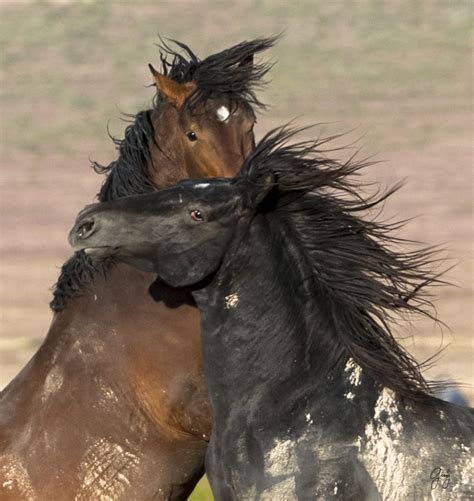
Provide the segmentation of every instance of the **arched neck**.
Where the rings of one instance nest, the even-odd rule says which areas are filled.
[[[333,331],[331,304],[312,284],[308,277],[304,259],[289,235],[262,216],[252,222],[245,237],[245,245],[241,245],[242,235],[237,235],[217,276],[207,287],[193,293],[202,315],[202,328],[204,368],[214,412],[227,412],[229,407],[256,400],[269,412],[278,407],[280,412],[292,412],[308,401],[313,408],[319,402],[327,402],[327,398],[351,398],[350,370],[350,359]]]

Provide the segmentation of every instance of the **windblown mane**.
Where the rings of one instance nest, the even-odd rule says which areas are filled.
[[[242,180],[249,188],[271,172],[275,178],[275,185],[258,210],[272,212],[283,222],[279,227],[291,232],[292,241],[299,243],[303,260],[309,268],[314,294],[325,298],[328,314],[339,342],[350,356],[376,381],[401,395],[414,399],[424,399],[442,383],[428,383],[421,374],[422,366],[396,341],[391,328],[392,321],[405,314],[418,313],[434,318],[432,305],[425,291],[426,285],[442,283],[432,270],[440,261],[437,249],[432,247],[406,252],[396,249],[408,241],[396,237],[393,232],[404,224],[383,222],[367,217],[373,209],[380,209],[380,205],[400,187],[398,186],[368,197],[363,191],[366,186],[356,177],[370,162],[349,160],[341,162],[326,157],[325,145],[332,137],[312,142],[287,143],[299,131],[282,128],[268,133],[247,161],[242,172]],[[337,350],[337,342],[328,338],[328,345]]]
[[[263,78],[272,67],[270,63],[259,63],[245,64],[251,61],[253,55],[268,49],[274,45],[278,39],[278,37],[261,38],[250,41],[245,41],[237,45],[201,60],[195,55],[187,45],[177,41],[172,41],[184,51],[185,55],[172,49],[169,45],[162,41],[161,50],[161,57],[163,72],[168,76],[181,83],[193,81],[197,84],[196,90],[188,99],[185,105],[191,108],[214,97],[228,96],[231,101],[244,101],[251,105],[264,107],[263,103],[257,98],[255,91],[265,83]],[[171,64],[167,60],[167,55],[172,58]]]
[[[196,91],[187,99],[186,106],[190,109],[209,99],[221,96],[228,96],[231,101],[244,100],[250,105],[263,106],[254,91],[263,84],[263,77],[271,67],[270,63],[244,64],[252,55],[270,48],[276,42],[277,37],[247,41],[201,60],[194,54],[188,46],[178,41],[173,41],[185,54],[175,50],[165,43],[160,46],[160,56],[163,73],[176,81],[183,83],[193,80],[197,85]],[[148,173],[150,161],[150,146],[156,141],[151,117],[154,110],[159,109],[161,102],[158,96],[153,103],[153,108],[139,113],[132,117],[133,121],[126,129],[124,139],[111,138],[119,151],[118,159],[104,167],[93,161],[92,166],[96,172],[108,175],[98,195],[99,202],[108,201],[127,196],[147,193],[160,188],[152,183]],[[73,255],[62,267],[60,275],[53,289],[53,298],[49,305],[53,311],[61,311],[69,298],[80,295],[84,286],[91,282],[96,271],[105,271],[112,261],[108,260],[98,267],[93,264],[84,252],[80,252]],[[172,58],[170,63],[168,57]]]

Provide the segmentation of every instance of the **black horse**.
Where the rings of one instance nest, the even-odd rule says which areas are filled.
[[[437,263],[436,251],[428,249],[403,252],[396,250],[401,242],[393,236],[394,225],[367,217],[367,212],[382,203],[396,188],[372,197],[365,196],[357,177],[365,162],[338,163],[319,153],[321,142],[288,144],[293,132],[282,129],[268,134],[234,180],[189,181],[161,192],[93,206],[82,211],[70,236],[71,244],[97,259],[110,255],[147,271],[153,270],[171,286],[190,288],[201,311],[204,367],[215,423],[205,462],[216,499],[428,499],[467,499],[473,496],[471,450],[474,427],[472,410],[444,402],[430,395],[436,386],[424,380],[419,366],[393,337],[390,322],[399,314],[422,313],[430,315],[430,302],[424,294],[425,286],[439,281],[430,269]]]

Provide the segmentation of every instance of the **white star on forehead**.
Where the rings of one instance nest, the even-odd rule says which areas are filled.
[[[226,106],[222,105],[217,111],[217,117],[219,121],[223,122],[227,120],[230,115],[230,111],[229,110]]]

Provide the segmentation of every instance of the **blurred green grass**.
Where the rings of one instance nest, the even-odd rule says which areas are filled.
[[[205,476],[197,485],[192,494],[189,498],[190,501],[209,501],[213,500],[213,498],[209,483]]]
[[[125,125],[118,119],[121,110],[132,113],[149,105],[154,91],[143,87],[151,82],[146,64],[160,60],[155,45],[159,34],[184,41],[203,56],[242,40],[284,32],[284,37],[269,55],[277,64],[271,74],[271,83],[265,91],[265,101],[272,106],[260,116],[258,133],[296,117],[300,123],[335,122],[343,130],[359,124],[361,132],[370,131],[370,150],[396,150],[401,137],[391,133],[395,127],[403,129],[404,147],[419,148],[444,136],[455,137],[459,130],[471,127],[469,107],[472,97],[471,31],[473,19],[472,2],[436,0],[417,2],[410,0],[371,0],[319,2],[311,1],[286,2],[257,0],[233,2],[206,1],[170,3],[89,1],[56,4],[41,2],[3,2],[0,6],[1,109],[0,140],[2,164],[24,157],[32,164],[32,174],[41,175],[36,166],[52,155],[65,161],[78,157],[86,164],[89,156],[107,164],[116,155],[106,135],[106,125],[110,121],[111,133],[120,135]],[[191,500],[212,500],[206,479],[198,485]]]
[[[284,39],[270,54],[278,63],[265,95],[266,101],[273,105],[265,122],[282,122],[300,116],[304,122],[343,120],[352,126],[364,114],[362,128],[377,124],[370,132],[376,148],[391,141],[388,131],[395,121],[409,130],[414,143],[423,144],[435,134],[449,133],[457,125],[448,120],[434,131],[430,126],[434,114],[441,113],[449,117],[458,113],[470,91],[470,31],[472,24],[471,2],[430,1],[426,2],[360,0],[356,2],[246,2],[229,3],[213,2],[181,3],[182,9],[171,4],[129,3],[98,2],[2,4],[0,39],[2,78],[2,143],[9,146],[6,155],[24,152],[40,155],[54,144],[59,155],[81,154],[109,158],[113,149],[105,137],[105,123],[110,120],[112,133],[120,133],[124,126],[117,118],[121,111],[135,112],[148,105],[154,91],[142,87],[150,83],[146,62],[158,62],[158,51],[153,44],[160,34],[184,40],[202,56],[246,38],[285,31]],[[384,114],[382,105],[387,102],[397,102],[397,114]],[[410,120],[415,109],[417,122]]]

